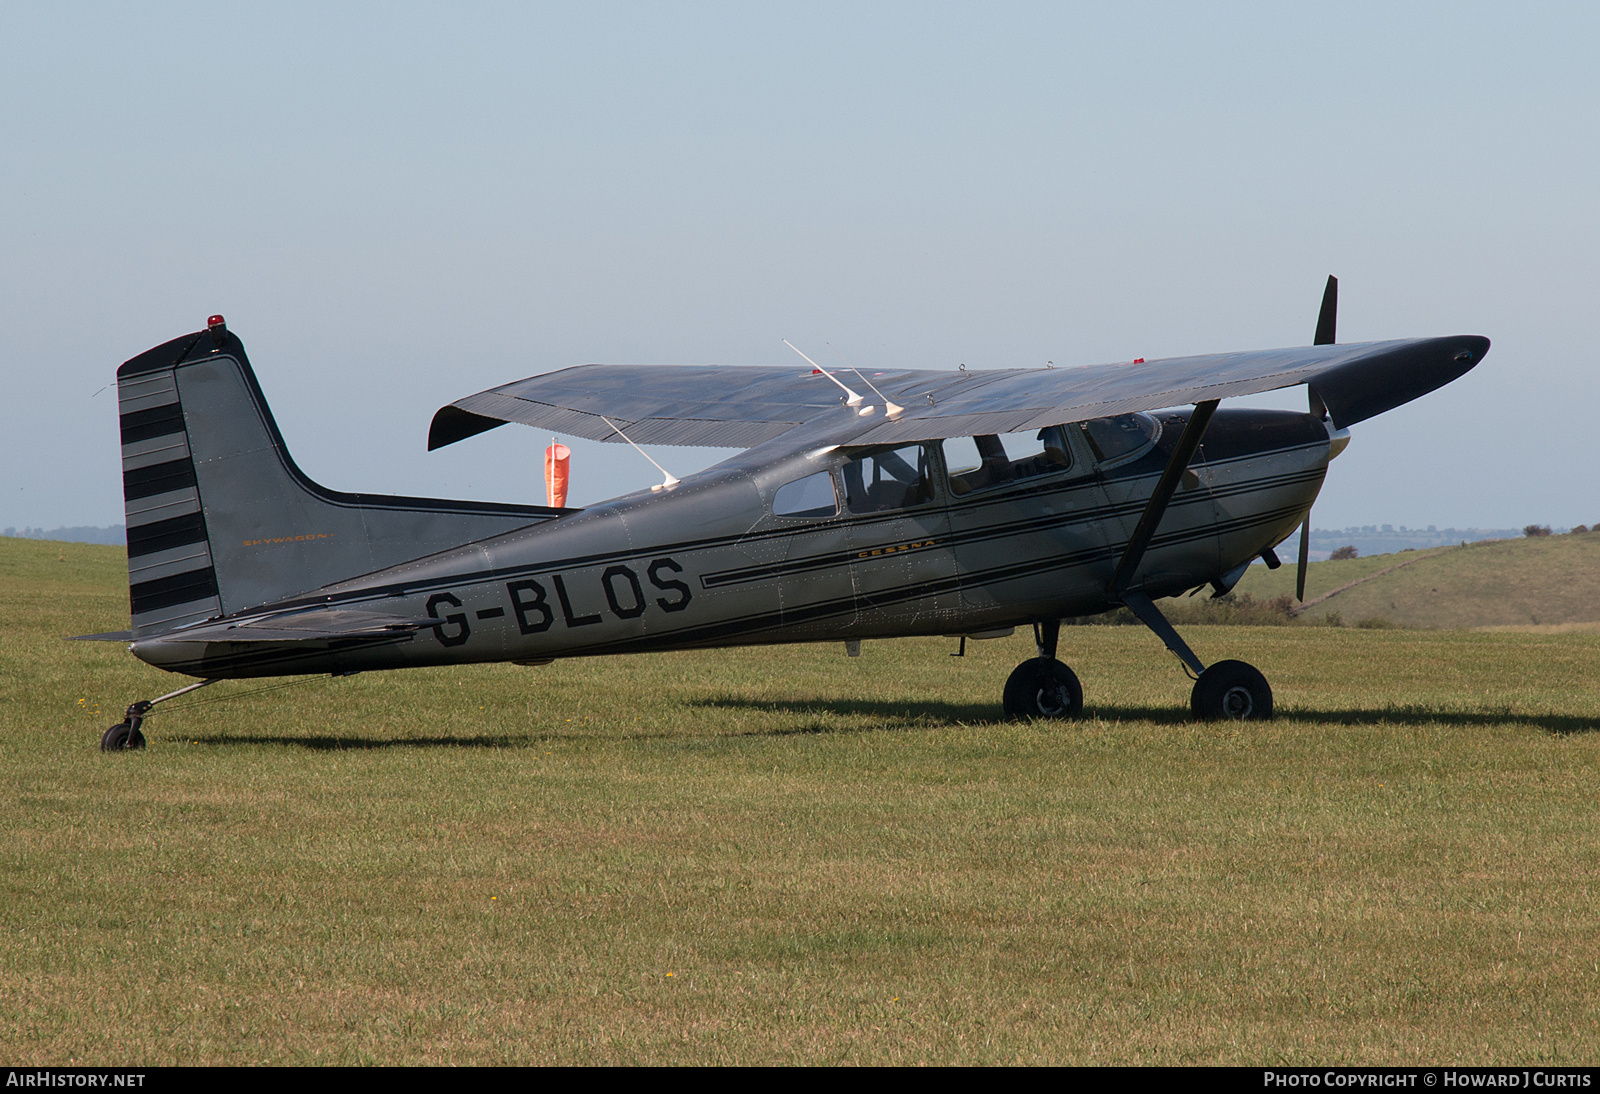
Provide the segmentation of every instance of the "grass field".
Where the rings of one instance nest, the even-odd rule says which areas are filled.
[[[147,752],[102,756],[97,739],[126,703],[182,682],[141,665],[115,644],[62,643],[60,636],[127,626],[123,563],[117,548],[0,539],[0,790],[6,803],[0,874],[0,1056],[13,1063],[1592,1063],[1600,1053],[1600,634],[1219,627],[1187,632],[1201,657],[1250,659],[1272,680],[1281,717],[1271,724],[1195,725],[1185,719],[1189,683],[1151,635],[1137,627],[1068,628],[1061,653],[1084,678],[1087,717],[1076,725],[998,723],[1000,685],[1028,648],[1020,639],[973,643],[960,661],[945,641],[868,642],[859,660],[823,646],[367,675],[160,713]]]

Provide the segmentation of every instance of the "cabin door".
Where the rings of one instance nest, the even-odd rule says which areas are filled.
[[[932,444],[912,444],[866,451],[845,462],[840,469],[845,496],[851,582],[858,611],[856,630],[864,636],[876,633],[939,633],[953,621],[960,606],[956,565],[950,545],[948,514],[936,491]]]
[[[961,604],[970,629],[1024,622],[1028,616],[1066,615],[1094,609],[1085,603],[1100,596],[1109,573],[1101,574],[1109,548],[1106,523],[1108,502],[1085,446],[1067,428],[1055,427],[1018,434],[952,438],[943,442],[952,536],[962,585]]]

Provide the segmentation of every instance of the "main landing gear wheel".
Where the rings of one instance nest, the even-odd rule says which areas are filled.
[[[1004,714],[1009,719],[1071,719],[1081,716],[1083,699],[1081,684],[1073,671],[1065,664],[1053,658],[1041,656],[1021,663],[1009,677],[1003,692]]]
[[[1194,718],[1201,720],[1270,720],[1273,713],[1272,692],[1264,676],[1251,665],[1236,659],[1216,662],[1201,673],[1192,690],[1191,707]]]
[[[108,728],[102,738],[101,749],[107,752],[142,749],[146,746],[146,741],[140,729],[128,721],[123,721]]]

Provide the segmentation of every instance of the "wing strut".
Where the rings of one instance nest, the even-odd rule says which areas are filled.
[[[1133,577],[1181,480],[1220,401],[1208,400],[1197,404],[1154,490],[1112,577],[1109,590],[1114,599],[1121,599],[1132,583]]]
[[[1205,671],[1205,666],[1143,591],[1130,587],[1135,574],[1217,407],[1219,400],[1208,400],[1197,404],[1145,508],[1112,578],[1109,590],[1113,599],[1121,600],[1197,676]]]

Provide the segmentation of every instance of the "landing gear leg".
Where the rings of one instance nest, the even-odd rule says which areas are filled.
[[[1038,656],[1045,658],[1055,659],[1057,655],[1057,649],[1061,625],[1059,619],[1051,619],[1034,624],[1034,632]]]
[[[1267,720],[1272,717],[1273,705],[1271,689],[1263,675],[1247,663],[1235,660],[1221,661],[1207,668],[1182,639],[1149,597],[1137,590],[1124,592],[1123,601],[1164,643],[1196,677],[1191,696],[1191,711],[1197,720]]]
[[[1021,663],[1013,672],[1006,683],[1003,695],[1004,712],[1007,719],[1070,719],[1080,717],[1082,710],[1082,687],[1074,672],[1056,658],[1060,626],[1059,620],[1049,620],[1034,624],[1036,646],[1040,656]]]
[[[128,706],[125,713],[125,720],[108,728],[102,736],[101,750],[107,752],[143,749],[147,743],[141,731],[142,723],[153,707],[160,703],[217,682],[212,679],[198,682],[152,700],[139,700]]]

